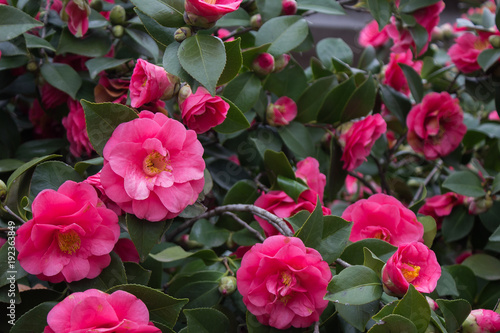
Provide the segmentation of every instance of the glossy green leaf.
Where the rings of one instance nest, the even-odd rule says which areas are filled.
[[[397,249],[397,248],[390,244],[384,241],[377,239],[363,239],[365,240],[358,241],[347,246],[341,256],[341,258],[351,264],[356,265],[362,265],[364,261],[364,248],[367,248],[378,257],[383,260],[387,260]]]
[[[92,79],[96,78],[99,73],[104,70],[110,69],[116,67],[129,61],[131,59],[117,59],[106,57],[96,57],[98,58],[93,58],[85,62],[85,64],[89,71],[90,76]]]
[[[99,57],[104,56],[109,53],[112,45],[112,40],[110,34],[105,30],[99,29],[89,30],[85,36],[85,38],[77,38],[70,33],[68,29],[64,29],[61,35],[57,51],[58,54],[72,53],[89,57]]]
[[[328,292],[324,299],[344,304],[355,305],[360,305],[367,304],[374,301],[379,300],[382,294],[382,286],[379,278],[373,270],[367,267],[357,265],[346,268],[337,275],[334,276],[328,286]]]
[[[111,293],[117,290],[122,290],[134,295],[143,301],[149,310],[150,320],[158,322],[172,328],[176,323],[182,308],[188,301],[188,299],[177,299],[161,291],[146,286],[126,284],[128,285],[119,285],[107,290],[107,293]]]
[[[431,310],[425,296],[424,296],[416,290],[412,284],[410,284],[409,288],[404,297],[403,297],[395,308],[393,313],[400,315],[410,320],[414,324],[416,328],[418,333],[424,333],[426,330],[429,324],[431,316]]]
[[[253,204],[259,195],[257,189],[255,185],[252,181],[246,180],[240,180],[231,187],[224,198],[222,205],[235,204]],[[217,226],[223,227],[229,230],[235,231],[241,229],[242,227],[234,222],[232,218],[228,216],[222,215],[217,222]],[[245,212],[237,212],[235,214],[245,221],[251,221],[253,218],[251,213]]]
[[[500,57],[500,49],[486,49],[480,53],[477,59],[478,64],[479,64],[484,71],[486,71],[492,67],[497,62]]]
[[[331,197],[336,198],[340,191],[343,187],[348,173],[343,167],[344,163],[341,159],[343,154],[343,150],[337,140],[332,138],[330,142],[330,162],[328,170],[327,181],[327,187]]]
[[[435,220],[430,216],[420,216],[416,219],[424,226],[424,244],[430,248],[432,245],[434,240],[437,233],[437,226]]]
[[[81,103],[84,110],[87,127],[87,131],[90,142],[97,153],[102,156],[104,147],[108,141],[116,127],[122,123],[130,121],[138,118],[136,112],[127,106],[115,103],[92,103],[85,100],[81,100]]]
[[[493,194],[496,193],[500,192],[500,173],[495,176],[491,189],[491,190]]]
[[[182,312],[186,315],[187,322],[187,326],[188,332],[207,333],[215,333],[226,332],[229,327],[229,321],[227,317],[221,312],[216,309],[204,308],[202,309],[187,309]]]
[[[126,274],[127,282],[128,283],[132,284],[136,284],[147,285],[150,279],[152,271],[144,269],[142,266],[134,262],[123,262]]]
[[[43,25],[40,21],[36,20],[27,14],[20,10],[12,6],[4,5],[0,5],[0,41],[5,41],[10,40],[33,28],[43,26]]]
[[[250,124],[245,116],[239,108],[232,102],[226,98],[222,97],[230,106],[226,118],[223,123],[219,125],[214,128],[217,132],[222,133],[228,134],[236,132],[250,127]]]
[[[335,76],[331,75],[332,76],[323,77],[313,82],[302,94],[297,101],[297,106],[298,112],[296,120],[302,122],[312,122],[316,120],[322,121],[331,114],[335,114],[335,111],[328,108],[337,105],[336,103],[330,103],[331,98],[328,97],[333,93],[332,88],[334,91],[337,85],[337,80]]]
[[[341,317],[351,325],[361,332],[365,332],[365,327],[371,318],[372,316],[376,314],[379,308],[379,300],[366,304],[357,306],[353,305],[347,305],[338,303],[334,305],[339,315]]]
[[[437,285],[435,291],[438,295],[442,297],[445,296],[449,296],[458,297],[459,295],[455,281],[449,272],[445,270],[442,270],[441,275],[437,283]]]
[[[185,309],[202,308],[207,308],[215,306],[220,301],[221,295],[218,289],[219,281],[193,281],[186,284],[179,289],[174,295],[176,297],[180,297],[189,299],[189,303],[185,307]]]
[[[33,200],[42,190],[47,189],[57,190],[62,184],[68,180],[71,180],[75,182],[80,182],[84,180],[71,166],[59,161],[46,161],[48,162],[41,163],[37,165],[31,179],[30,194],[30,199]]]
[[[16,159],[1,159],[0,162],[0,173],[13,171],[23,165],[24,163],[23,161]]]
[[[311,10],[320,13],[328,14],[333,15],[345,15],[345,11],[339,3],[335,1],[323,0],[297,0],[297,8],[303,10]]]
[[[325,99],[323,104],[320,109],[318,115],[318,121],[332,124],[340,121],[344,110],[356,88],[354,77],[351,78],[341,83],[333,88],[328,94]]]
[[[42,332],[47,325],[47,315],[58,302],[44,302],[32,308],[28,311],[18,318],[16,318],[15,323],[9,332],[13,333]]]
[[[271,44],[267,43],[268,44],[260,45],[262,46],[251,47],[242,51],[243,63],[244,66],[250,69],[251,69],[253,60],[255,59],[255,57],[261,53],[267,52]]]
[[[250,15],[241,7],[236,10],[236,11],[229,13],[225,15],[220,19],[216,22],[216,26],[219,27],[226,27],[245,26],[249,26],[250,24]]]
[[[76,94],[80,88],[82,84],[82,79],[78,74],[73,68],[66,64],[58,63],[45,63],[40,69],[42,75],[45,80],[54,87],[66,93],[74,99],[76,99]]]
[[[226,63],[223,71],[217,82],[217,86],[219,86],[229,82],[236,77],[240,70],[242,65],[243,60],[241,50],[241,39],[237,38],[236,40],[228,42],[228,41],[224,42],[225,51],[226,55]]]
[[[198,258],[203,260],[207,264],[212,264],[221,260],[219,258],[212,250],[202,250],[195,252],[188,252],[184,250],[179,246],[174,246],[166,249],[156,254],[150,254],[151,257],[156,260],[162,262],[170,262],[182,259],[191,258]]]
[[[474,225],[474,216],[468,214],[468,210],[464,207],[458,206],[453,209],[450,215],[446,216],[443,221],[442,228],[443,236],[446,242],[451,242],[459,240],[465,237],[469,234],[472,229]]]
[[[384,0],[368,0],[368,7],[372,15],[377,22],[379,26],[379,31],[388,24],[391,16],[391,2]]]
[[[139,254],[141,261],[145,261],[155,244],[157,244],[160,238],[163,234],[165,230],[166,221],[152,222],[145,220],[138,219],[135,215],[127,214],[126,217],[126,222],[129,233],[132,240]]]
[[[382,308],[377,314],[372,317],[373,319],[374,320],[378,322],[382,320],[385,317],[391,314],[393,314],[393,312],[396,306],[398,305],[399,301],[400,300],[396,300],[390,303],[389,303]]]
[[[477,285],[476,278],[472,270],[466,266],[462,265],[454,265],[450,266],[443,266],[442,269],[450,274],[455,281],[455,285],[459,293],[459,297],[473,303],[476,296],[477,289]]]
[[[380,91],[382,100],[386,106],[389,111],[395,116],[396,116],[401,123],[406,126],[406,118],[412,107],[411,103],[407,97],[403,94],[397,91],[391,87],[384,85],[380,85]]]
[[[222,95],[234,103],[242,112],[246,112],[250,110],[258,100],[261,89],[262,89],[260,81],[254,73],[250,72],[246,72],[237,76],[235,79],[228,83]]]
[[[289,161],[285,154],[282,151],[278,152],[270,150],[266,150],[264,156],[264,161],[265,165],[268,170],[268,177],[273,185],[276,181],[278,176],[282,176],[291,179],[295,179],[295,174]]]
[[[310,156],[314,155],[315,148],[314,143],[312,139],[310,134],[307,129],[303,124],[293,121],[289,125],[279,128],[278,132],[280,136],[286,145],[294,154],[298,159],[304,159]]]
[[[267,21],[275,17],[279,16],[282,10],[282,8],[281,4],[276,1],[270,0],[256,0],[256,3],[258,10],[261,15],[263,22]]]
[[[448,332],[448,333],[452,333],[456,331],[460,327],[471,311],[471,305],[466,301],[461,299],[453,300],[449,300],[439,299],[435,301],[438,303],[439,308],[443,314],[445,321],[445,326]]]
[[[475,174],[469,171],[458,171],[453,173],[445,179],[442,186],[452,191],[466,196],[475,197],[481,197],[485,195],[485,192],[482,186],[480,178]]]
[[[481,253],[479,254],[475,254],[465,259],[462,264],[472,270],[476,276],[480,277],[486,280],[493,281],[500,280],[500,260],[488,254]]]
[[[296,101],[308,86],[307,83],[307,78],[301,66],[295,62],[291,61],[287,67],[280,72],[270,74],[265,81],[264,89],[271,91],[273,93],[279,97],[286,96]]]
[[[416,2],[411,0],[402,0],[399,6],[400,10],[401,10],[406,13],[411,13],[421,8],[427,7],[436,3],[440,1],[441,0],[420,0]]]
[[[300,16],[291,15],[287,16],[283,16],[272,18],[261,26],[256,36],[255,45],[260,46],[271,42],[271,44],[267,52],[275,56],[277,56],[289,52],[298,46],[306,39],[309,30],[307,22]]]
[[[24,32],[24,37],[26,41],[26,47],[30,49],[36,48],[40,48],[47,49],[51,51],[55,52],[56,50],[48,41],[44,39],[31,34],[25,33]]]
[[[155,40],[147,33],[143,31],[130,28],[125,28],[125,34],[129,36],[133,42],[137,44],[140,48],[142,53],[147,56],[151,58],[156,62],[158,58],[159,54],[159,49],[157,44]]]
[[[316,248],[321,241],[322,237],[323,225],[323,217],[322,206],[320,201],[318,198],[316,206],[314,210],[298,231],[296,231],[294,236],[300,238],[306,246],[312,248]]]
[[[75,164],[74,168],[76,172],[83,176],[84,173],[89,167],[94,166],[102,166],[103,164],[103,158],[101,157],[97,157],[95,158],[78,162]]]
[[[417,23],[414,27],[412,27],[409,29],[416,46],[417,54],[421,53],[423,49],[427,44],[429,36],[427,31],[424,27]]]
[[[34,159],[26,163],[25,163],[13,172],[10,176],[7,181],[7,185],[8,189],[10,189],[14,181],[27,171],[35,166],[40,163],[44,162],[44,161],[60,157],[60,155],[57,155],[53,154],[51,155],[45,156],[37,158]]]
[[[17,149],[15,153],[15,157],[26,161],[36,157],[45,156],[57,152],[63,148],[67,146],[67,140],[63,139],[39,139],[37,140],[27,141],[20,145]]]
[[[367,248],[363,248],[364,254],[364,259],[363,266],[365,266],[371,268],[377,275],[380,279],[382,269],[385,264],[385,262],[381,260]]]
[[[402,69],[405,76],[412,95],[417,104],[422,101],[424,94],[424,89],[421,76],[411,67],[405,64],[399,64],[400,68]]]
[[[202,35],[198,34],[188,38],[182,42],[178,52],[178,57],[183,69],[204,86],[214,95],[217,83],[224,69],[226,62],[226,57],[224,43],[218,38],[208,35]]]
[[[415,333],[419,332],[416,327],[414,323],[408,319],[400,315],[396,314],[391,314],[381,319],[380,323],[374,325],[368,332],[371,333],[399,333],[403,332],[408,333]]]
[[[166,1],[158,0],[132,0],[132,3],[141,11],[155,20],[160,24],[166,27],[170,27],[177,28],[181,26],[185,25],[183,17],[184,9],[184,0],[170,0]]]
[[[316,46],[316,52],[319,58],[326,68],[333,69],[332,58],[334,57],[340,60],[349,65],[352,64],[353,58],[353,53],[350,47],[340,38],[333,38],[325,38],[319,41]]]
[[[297,181],[280,175],[278,175],[277,179],[277,183],[280,189],[284,191],[285,193],[296,201],[299,197],[302,192],[308,189],[308,187]]]
[[[178,56],[178,51],[181,44],[177,43],[172,43],[166,47],[164,54],[162,63],[165,70],[169,73],[178,76],[181,80],[189,82],[193,80],[191,76],[183,69],[180,63]]]
[[[174,27],[169,28],[162,25],[157,21],[153,18],[147,15],[143,12],[137,8],[134,8],[135,11],[143,24],[145,28],[152,38],[162,45],[167,46],[172,43],[175,42],[174,35],[177,29]]]
[[[215,226],[207,220],[203,219],[196,222],[193,226],[188,239],[199,242],[207,247],[212,248],[217,247],[224,244],[230,236],[230,232],[228,230]]]
[[[339,257],[347,245],[350,233],[353,224],[337,216],[328,215],[323,217],[323,228],[322,237],[319,243],[315,248],[321,254],[324,261],[331,263]]]
[[[350,97],[342,113],[341,121],[344,122],[358,118],[366,116],[373,108],[375,104],[376,93],[376,89],[375,82],[371,74],[370,74],[362,84],[360,84]]]

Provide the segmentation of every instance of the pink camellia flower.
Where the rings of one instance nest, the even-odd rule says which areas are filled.
[[[478,35],[471,32],[465,32],[456,39],[455,44],[450,47],[448,54],[458,69],[464,73],[471,73],[482,68],[480,67],[477,60],[480,53],[487,49],[493,48],[489,41],[489,36],[493,35],[493,33],[487,32],[479,32]]]
[[[117,243],[116,243],[114,248],[113,251],[119,255],[120,259],[124,262],[132,262],[139,263],[140,261],[140,257],[138,252],[134,244],[131,239],[125,238],[120,238]]]
[[[376,48],[382,46],[387,42],[389,38],[385,26],[380,32],[377,21],[372,20],[361,30],[358,41],[361,46],[366,47],[371,46]]]
[[[19,252],[18,260],[20,264],[28,273],[36,275],[41,279],[56,283],[63,281],[69,282],[76,281],[86,278],[92,279],[98,276],[104,268],[110,264],[110,253],[118,239],[120,232],[117,215],[112,211],[106,208],[91,185],[84,183],[76,183],[72,181],[67,181],[56,191],[49,189],[43,190],[35,198],[32,205],[33,218],[21,226],[17,231],[16,248]]]
[[[407,80],[402,69],[398,64],[404,64],[410,66],[419,74],[420,74],[423,64],[424,63],[420,60],[414,62],[412,53],[409,49],[403,53],[391,53],[389,62],[386,68],[383,83],[393,88],[398,91],[402,92],[407,95],[409,95],[410,91]]]
[[[500,331],[500,314],[495,312],[491,310],[483,309],[476,309],[471,311],[469,315],[462,325],[462,333],[494,333]]]
[[[274,68],[275,61],[274,57],[271,54],[263,52],[256,56],[252,63],[252,67],[253,71],[259,75],[264,76],[269,74],[273,72]]]
[[[410,283],[414,286],[416,290],[422,293],[430,293],[434,290],[441,275],[441,267],[437,261],[435,253],[422,243],[417,242],[410,243],[399,245],[396,253],[391,256],[385,265],[382,271],[382,281],[384,285],[384,290],[388,293],[395,296],[402,296],[407,292]]]
[[[67,102],[70,97],[65,93],[47,83],[40,87],[40,92],[43,106],[46,110],[53,109]]]
[[[371,193],[371,189],[370,189],[365,186],[356,178],[348,174],[345,180],[345,191],[346,193],[345,200],[351,201],[355,198],[362,198],[365,193]],[[381,187],[373,180],[369,182],[371,186],[375,191],[377,193],[381,193]],[[364,176],[360,173],[356,173],[361,177]]]
[[[44,110],[37,99],[35,99],[30,109],[28,114],[30,122],[34,125],[34,132],[38,138],[49,138],[60,137],[64,134],[64,130],[60,123],[54,119],[47,113]]]
[[[232,33],[228,30],[223,28],[219,28],[217,32],[217,38],[218,36],[221,40],[222,39],[230,35]],[[231,37],[224,41],[228,42],[233,41],[236,39],[233,37]]]
[[[70,110],[68,116],[62,119],[62,123],[67,133],[67,138],[70,143],[70,152],[76,157],[81,157],[84,150],[88,157],[92,154],[93,148],[90,142],[88,137],[84,111],[79,101],[70,99],[68,101],[68,105]]]
[[[283,70],[288,64],[291,58],[291,56],[290,55],[285,53],[275,57],[274,60],[274,73],[277,73]]]
[[[371,149],[375,142],[387,129],[387,125],[386,123],[380,114],[366,116],[364,119],[344,124],[340,132],[339,142],[343,149],[343,154],[341,159],[344,163],[343,168],[348,171],[352,171],[361,165],[361,164],[368,159],[366,158],[370,153]]]
[[[150,63],[142,59],[138,59],[131,78],[130,85],[130,90],[131,106],[137,108],[145,104],[156,101],[164,96],[167,99],[173,96],[174,92],[179,89],[179,79],[173,75],[169,74],[161,67]]]
[[[294,120],[297,115],[297,106],[293,99],[286,96],[282,96],[272,103],[267,106],[266,114],[266,118],[269,124],[273,126],[283,126],[287,125]]]
[[[428,215],[434,218],[437,224],[439,229],[442,222],[445,217],[451,214],[452,209],[456,206],[463,204],[466,198],[459,194],[452,192],[448,192],[441,195],[437,195],[426,199],[424,205],[420,208],[418,212],[424,215]]]
[[[223,16],[238,9],[242,0],[185,0],[185,20],[188,24],[196,26],[204,27],[207,25],[213,24]]]
[[[320,172],[319,167],[319,162],[315,158],[311,157],[307,157],[307,158],[297,163],[297,169],[295,173],[296,177],[304,180],[310,189],[318,194],[321,202],[323,202],[324,189],[326,185],[326,176]]]
[[[121,207],[125,212],[135,214],[138,218],[153,221],[159,221],[177,216],[189,205],[195,202],[203,188],[205,163],[202,157],[203,153],[203,148],[194,131],[186,130],[181,123],[160,113],[154,114],[148,111],[142,111],[137,119],[121,124],[116,128],[103,150],[104,164],[101,173],[101,183],[107,196]]]
[[[494,111],[491,111],[488,115],[488,120],[495,121],[500,121],[500,118],[498,113],[495,109]]]
[[[256,244],[244,255],[237,273],[237,287],[249,312],[255,315],[260,323],[280,329],[286,329],[290,327],[304,328],[309,326],[318,320],[328,303],[324,298],[332,275],[328,265],[314,248],[306,248],[300,238],[278,235],[267,238],[262,244]]]
[[[316,206],[318,195],[319,194],[310,189],[303,191],[296,202],[283,191],[273,191],[263,194],[255,201],[254,205],[264,209],[282,218],[288,218],[303,210],[307,210],[309,212],[313,212]],[[264,231],[267,237],[279,234],[278,230],[267,221],[257,216],[254,216]],[[322,206],[323,215],[328,215],[332,213],[329,208]],[[293,227],[287,222],[289,229],[294,232]]]
[[[123,212],[120,207],[106,196],[104,188],[101,183],[101,171],[99,171],[99,172],[95,174],[90,176],[86,179],[83,182],[87,183],[93,186],[96,190],[98,194],[99,199],[105,204],[107,208],[111,209],[114,212],[119,216],[123,214]]]
[[[195,94],[190,94],[179,106],[182,114],[182,118],[187,127],[193,130],[198,134],[203,133],[220,124],[226,119],[227,113],[230,107],[230,105],[220,97],[211,95],[206,88],[199,86]]]
[[[281,14],[284,15],[295,15],[297,11],[297,4],[295,0],[282,0],[282,9]]]
[[[439,93],[434,92],[426,95],[420,104],[415,105],[408,114],[407,119],[408,134],[407,135],[408,142],[415,152],[423,153],[427,159],[432,160],[437,158],[446,156],[458,147],[465,134],[467,129],[463,121],[463,112],[459,104],[458,99],[451,97],[449,93],[445,92]]]
[[[101,291],[96,289],[89,289],[83,292],[77,292],[70,295],[61,302],[54,306],[47,316],[47,320],[48,326],[45,327],[44,333],[96,332],[124,332],[147,333],[161,333],[161,330],[149,322],[149,312],[144,302],[128,292],[118,290],[110,294]]]
[[[359,200],[355,203],[348,206],[342,215],[342,218],[353,223],[349,240],[353,242],[369,238],[375,238],[383,240],[395,246],[406,243],[423,241],[424,227],[417,219],[415,214],[394,197],[384,194],[375,194],[366,199]]]
[[[88,18],[91,12],[90,6],[87,1],[83,0],[70,0],[65,7],[65,11],[68,16],[68,28],[72,34],[76,37],[81,37],[85,35],[88,29],[89,25]]]

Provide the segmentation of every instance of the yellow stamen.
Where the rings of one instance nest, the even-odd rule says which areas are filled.
[[[172,172],[172,171],[169,167],[169,162],[167,156],[162,156],[158,151],[153,151],[144,159],[143,164],[143,169],[147,176],[154,176],[164,171]]]
[[[410,264],[406,264],[406,265],[411,267],[414,269],[412,270],[404,268],[402,269],[402,273],[406,280],[410,283],[416,279],[419,275],[419,272],[421,268],[420,266]]]
[[[59,233],[57,236],[58,245],[61,251],[63,252],[71,255],[75,253],[80,248],[81,244],[81,240],[79,236],[74,230],[70,230],[69,232],[63,233]]]
[[[290,273],[288,272],[282,272],[281,275],[282,279],[282,283],[287,286],[290,286],[292,279],[292,277]]]
[[[204,0],[205,2],[211,5],[217,4],[216,3],[216,1],[218,0]]]

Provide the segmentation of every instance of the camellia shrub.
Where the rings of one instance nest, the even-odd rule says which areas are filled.
[[[0,0],[0,332],[24,333],[115,332],[211,333],[328,332],[475,333],[500,331],[500,91],[500,8],[494,0],[472,0],[450,3],[439,0]],[[371,18],[352,41],[332,36],[318,40],[311,33],[316,12],[334,19],[365,11]],[[444,22],[441,18],[451,4],[462,9],[460,16]]]

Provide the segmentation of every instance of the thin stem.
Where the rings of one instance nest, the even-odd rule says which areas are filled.
[[[439,160],[420,186],[409,205],[411,207],[414,203],[418,201],[423,191],[423,188],[429,183],[432,178],[436,173],[436,172],[440,170],[443,163],[443,161]]]
[[[336,264],[337,263],[344,267],[345,268],[351,267],[352,265],[343,260],[339,258],[336,260]]]
[[[220,39],[224,40],[222,41],[226,41],[230,38],[238,36],[250,31],[254,29],[252,27],[248,27],[240,30],[236,30],[232,32],[228,35]]]
[[[260,182],[260,178],[261,178],[263,174],[261,173],[260,173],[255,177],[254,181],[259,188],[266,192],[269,192],[270,190],[270,189]]]
[[[258,231],[248,225],[246,222],[241,219],[235,214],[231,212],[225,212],[224,215],[227,215],[231,217],[237,222],[244,227],[254,235],[259,241],[263,242],[265,239]]]
[[[389,159],[390,159],[395,152],[396,152],[399,147],[405,140],[407,136],[407,131],[405,131],[398,139],[394,146],[390,149],[388,153]]]
[[[289,237],[293,236],[293,234],[284,220],[277,216],[269,212],[262,208],[253,205],[243,204],[230,204],[232,205],[219,206],[196,217],[185,222],[178,227],[171,233],[166,237],[166,241],[170,241],[174,239],[176,235],[192,226],[195,222],[201,219],[207,219],[211,217],[223,214],[230,211],[237,212],[250,212],[255,215],[269,222],[282,234]]]
[[[382,192],[387,193],[385,194],[391,195],[389,186],[388,185],[386,178],[386,166],[384,163],[383,166],[375,156],[371,155],[376,165],[379,172],[379,175],[381,180],[381,184]]]
[[[314,329],[313,333],[318,333],[320,332],[319,329],[320,324],[318,320],[317,323],[316,321],[314,325]]]
[[[16,214],[7,206],[3,206],[3,209],[7,212],[14,217],[23,224],[26,222],[26,221]]]
[[[353,177],[357,179],[365,185],[371,192],[373,194],[377,193],[376,191],[370,183],[362,177],[357,174],[354,172],[349,171],[348,174]]]
[[[230,268],[228,264],[228,259],[226,256],[222,261],[225,266],[227,270],[230,274],[232,276],[234,276],[234,273]]]

